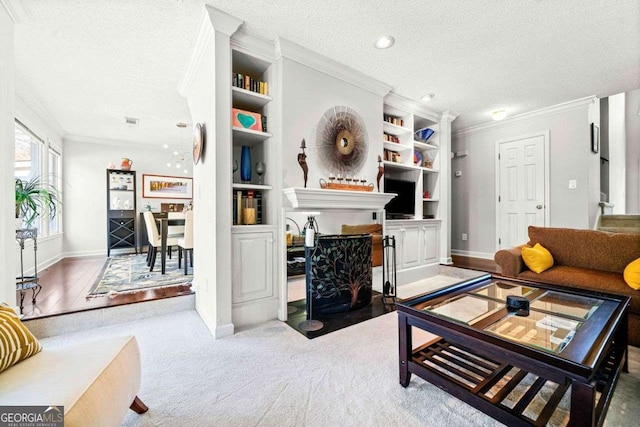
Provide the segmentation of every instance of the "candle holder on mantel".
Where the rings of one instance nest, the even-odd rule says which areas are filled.
[[[341,182],[337,183],[332,182],[333,180],[330,175],[328,183],[324,178],[320,178],[319,183],[321,188],[324,189],[340,190],[355,191],[372,192],[374,187],[373,183],[366,184],[366,179],[363,177],[359,179],[357,178],[353,178],[346,181],[349,182],[354,181],[356,184],[343,184],[341,178],[337,179]],[[359,181],[362,184],[357,184]]]

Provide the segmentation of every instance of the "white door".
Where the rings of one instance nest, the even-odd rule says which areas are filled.
[[[498,237],[498,249],[506,248],[524,244],[529,240],[527,230],[529,225],[545,226],[545,220],[545,164],[544,160],[545,138],[543,134],[500,142],[498,150],[498,207],[497,211],[498,217],[497,229]]]

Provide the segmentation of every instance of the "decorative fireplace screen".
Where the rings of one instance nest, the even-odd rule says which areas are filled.
[[[370,234],[359,235],[326,235],[318,236],[315,248],[311,251],[307,261],[310,265],[307,281],[307,309],[309,309],[309,296],[312,300],[312,315],[344,312],[361,308],[370,304],[372,296],[372,266],[371,257],[372,239]]]

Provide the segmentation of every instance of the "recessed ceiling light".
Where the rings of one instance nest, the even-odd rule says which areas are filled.
[[[169,145],[167,144],[163,144],[163,148],[166,149],[168,149]]]
[[[506,110],[502,109],[498,109],[500,110],[495,110],[491,112],[491,117],[492,115],[493,120],[500,121],[498,120],[503,120],[506,116],[507,115]]]
[[[435,94],[431,93],[426,95],[425,95],[421,97],[421,101],[426,102],[430,102],[435,96]]]
[[[377,40],[374,45],[376,48],[381,49],[386,49],[392,47],[395,42],[395,38],[389,35],[384,35],[377,39]]]

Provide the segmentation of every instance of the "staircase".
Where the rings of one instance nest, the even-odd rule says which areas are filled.
[[[608,215],[601,215],[598,220],[597,229],[599,230],[618,233],[640,233],[640,215],[635,214],[633,215],[610,214]]]

